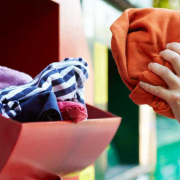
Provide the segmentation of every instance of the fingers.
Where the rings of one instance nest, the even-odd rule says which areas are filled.
[[[149,70],[156,74],[158,76],[159,76],[168,84],[169,88],[170,89],[166,89],[160,86],[155,86],[147,83],[141,82],[140,81],[140,86],[146,91],[154,95],[163,99],[168,103],[172,110],[175,116],[178,120],[180,123],[180,43],[169,43],[171,44],[167,44],[166,49],[159,54],[163,59],[169,62],[173,67],[176,73],[175,75],[169,68],[156,63],[150,63],[148,66]]]
[[[140,81],[140,86],[146,91],[165,100],[168,103],[172,110],[174,115],[175,115],[176,119],[180,122],[180,95],[179,90],[174,91],[165,89],[159,86],[154,86],[147,83],[141,82]]]
[[[148,66],[149,70],[150,70],[154,73],[162,78],[167,84],[171,89],[180,88],[180,81],[178,77],[168,68],[157,63],[150,63]]]
[[[161,52],[160,53],[159,55],[165,60],[169,62],[170,62],[174,69],[177,75],[180,76],[180,43],[172,42],[174,43],[170,43],[166,45],[166,50],[165,50]]]
[[[172,50],[173,51],[179,54],[180,54],[180,43],[172,42],[174,43],[170,43],[166,45],[166,49]]]
[[[169,101],[170,97],[170,93],[169,90],[163,88],[159,86],[154,86],[147,83],[145,83],[141,81],[140,84],[141,87],[146,91],[165,100],[168,101]]]

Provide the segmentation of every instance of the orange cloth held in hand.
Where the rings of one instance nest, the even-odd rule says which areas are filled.
[[[159,77],[155,75],[155,74],[148,70],[148,64],[151,62],[155,62],[165,66],[169,68],[174,72],[174,71],[170,63],[162,59],[159,55],[160,52],[165,49],[167,43],[176,42],[180,42],[180,30],[179,26],[180,22],[180,11],[152,8],[147,8],[143,9],[129,9],[124,12],[114,23],[111,27],[111,30],[113,34],[112,39],[112,52],[115,60],[118,67],[119,72],[123,81],[131,91],[130,98],[137,104],[147,104],[153,107],[154,110],[159,114],[172,118],[174,118],[172,111],[168,104],[163,100],[147,92],[140,87],[139,81],[143,81],[151,84],[168,88],[167,84]]]

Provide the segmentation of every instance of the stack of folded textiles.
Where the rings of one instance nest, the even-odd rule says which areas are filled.
[[[56,62],[49,65],[32,80],[23,85],[14,86],[10,86],[0,90],[0,113],[7,118],[11,118],[20,122],[46,121],[63,120],[68,120],[77,123],[83,120],[87,119],[87,111],[84,100],[84,82],[87,80],[89,71],[87,63],[81,58],[67,58],[60,62]]]

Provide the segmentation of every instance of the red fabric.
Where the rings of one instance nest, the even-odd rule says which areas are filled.
[[[165,66],[173,70],[170,64],[159,56],[160,51],[164,50],[167,43],[176,42],[180,42],[180,31],[178,25],[180,22],[180,11],[152,8],[147,8],[143,9],[129,9],[124,12],[121,17],[118,18],[111,27],[111,30],[113,34],[112,39],[112,52],[115,60],[118,67],[119,72],[123,81],[131,91],[130,98],[137,104],[147,104],[153,107],[154,110],[159,114],[172,118],[174,118],[172,111],[168,104],[163,100],[145,91],[140,87],[139,82],[140,80],[154,85],[162,86],[168,88],[167,84],[159,77],[154,74],[148,70],[148,64],[151,62],[155,62]]]
[[[57,102],[58,104],[58,106],[62,115],[63,120],[70,120],[74,122],[75,123],[77,123],[83,120],[87,119],[87,112],[86,107],[82,104],[78,102],[66,101],[61,101]]]

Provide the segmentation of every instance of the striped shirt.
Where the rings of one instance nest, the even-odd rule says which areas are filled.
[[[0,90],[0,113],[4,116],[8,118],[12,118],[16,116],[21,110],[20,101],[31,97],[42,92],[49,91],[53,92],[58,100],[66,100],[70,99],[75,98],[80,102],[84,104],[84,83],[88,77],[89,69],[88,71],[88,66],[84,59],[80,58],[67,58],[60,62],[55,62],[49,65],[30,82],[24,85],[16,86],[11,86]]]

